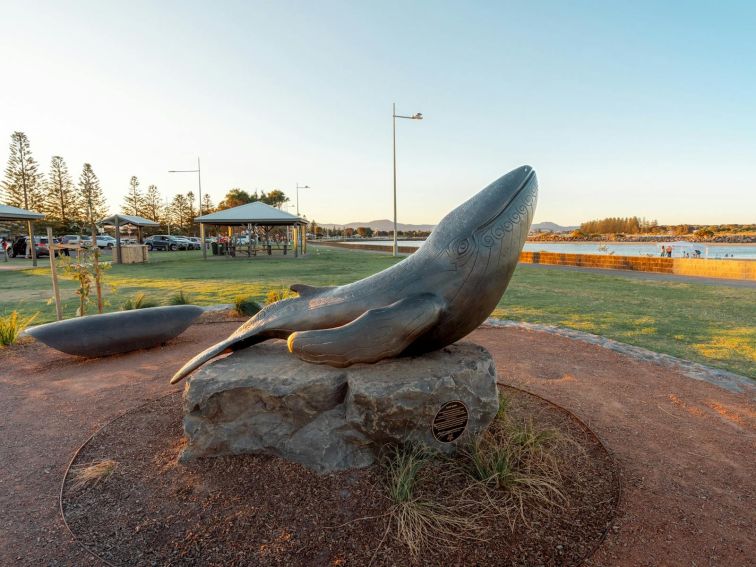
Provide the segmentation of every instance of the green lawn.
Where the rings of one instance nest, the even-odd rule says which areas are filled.
[[[558,325],[586,331],[657,351],[719,367],[756,378],[756,289],[644,280],[612,275],[600,275],[569,270],[548,270],[521,264],[493,316],[509,319]],[[395,260],[387,255],[354,251],[312,247],[306,258],[269,257],[231,260],[218,257],[203,263],[200,252],[152,253],[150,265],[115,266],[106,274],[108,285],[116,289],[107,291],[108,310],[117,310],[127,298],[142,290],[149,298],[164,302],[179,289],[189,293],[196,304],[231,303],[240,294],[263,301],[268,290],[286,287],[294,282],[321,285],[341,284],[357,280],[391,265]],[[54,321],[54,306],[48,303],[51,293],[49,268],[42,267],[32,270],[0,272],[0,313],[17,310],[26,315],[39,313],[36,322]],[[78,304],[73,281],[62,280],[65,317],[72,317]],[[39,265],[48,265],[45,258]]]

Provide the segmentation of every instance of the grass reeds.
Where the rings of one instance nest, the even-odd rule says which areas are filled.
[[[388,518],[384,539],[390,533],[408,547],[413,556],[417,556],[429,544],[447,546],[459,539],[482,539],[478,515],[471,511],[466,503],[459,501],[439,501],[429,497],[424,497],[418,487],[422,475],[434,475],[437,464],[444,462],[428,448],[418,444],[411,444],[399,447],[394,446],[387,449],[381,462],[386,474],[385,486],[391,505],[387,514]]]
[[[14,344],[23,330],[33,322],[37,315],[35,314],[25,318],[19,317],[19,313],[14,310],[10,314],[0,317],[0,346],[8,346]]]
[[[399,540],[416,556],[428,545],[451,545],[461,539],[482,541],[486,539],[486,525],[504,518],[513,530],[521,522],[527,524],[529,512],[547,513],[565,502],[558,450],[565,438],[555,430],[536,426],[532,420],[516,418],[509,415],[507,399],[502,398],[497,416],[488,428],[467,445],[460,448],[455,455],[446,456],[436,453],[421,445],[414,444],[387,448],[381,461],[385,476],[385,492],[390,502],[385,533],[376,554],[389,534]]]
[[[292,291],[286,287],[282,287],[278,288],[269,290],[266,295],[266,304],[270,304],[286,299],[297,296],[297,293]]]
[[[89,486],[95,486],[108,477],[116,470],[118,464],[115,460],[109,459],[102,459],[88,464],[72,467],[70,472],[72,480],[71,489],[76,490]]]
[[[254,315],[262,309],[258,303],[251,298],[241,295],[235,296],[234,305],[234,314],[238,316],[250,316]]]
[[[156,301],[147,298],[145,294],[141,292],[137,292],[133,297],[128,299],[122,303],[122,310],[129,310],[147,308],[151,307],[155,307],[158,305]]]
[[[192,304],[190,295],[182,290],[178,291],[169,298],[169,305],[183,305]]]

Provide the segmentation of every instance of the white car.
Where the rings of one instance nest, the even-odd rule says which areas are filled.
[[[117,242],[115,238],[108,235],[98,235],[96,238],[96,243],[99,248],[111,248],[115,246]],[[89,240],[91,241],[91,237]]]

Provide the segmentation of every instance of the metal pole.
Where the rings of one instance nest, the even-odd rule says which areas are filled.
[[[207,260],[207,244],[205,241],[205,230],[204,223],[200,223],[200,237],[203,254],[203,260]]]
[[[299,208],[298,191],[299,187],[297,182],[296,191],[297,216],[299,216]]]
[[[396,181],[396,116],[395,103],[393,103],[392,116],[393,142],[393,256],[396,257],[398,252],[397,243],[397,204]]]
[[[199,155],[197,159],[198,163],[198,171],[197,169],[198,176],[198,180],[199,202],[199,216],[202,216],[203,213],[202,208],[202,200],[201,181],[201,177],[200,160]]]

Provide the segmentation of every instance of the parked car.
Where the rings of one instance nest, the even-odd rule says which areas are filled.
[[[183,237],[179,236],[177,239],[185,243],[187,250],[201,250],[201,244],[199,238],[187,236]]]
[[[8,249],[8,256],[12,258],[14,257],[26,255],[28,236],[19,236]],[[48,239],[45,237],[34,236],[36,257],[50,256],[50,252],[48,246]]]
[[[200,238],[196,237],[187,237],[189,241],[193,243],[195,251],[196,250],[200,250],[202,247]]]
[[[178,250],[188,250],[193,248],[193,243],[185,237],[180,236],[176,236],[175,239],[178,245]]]
[[[149,251],[156,250],[169,250],[173,251],[178,250],[179,244],[174,236],[166,235],[155,235],[146,239],[145,242]]]
[[[117,240],[113,237],[108,235],[98,235],[96,238],[97,246],[100,248],[113,248],[116,244]],[[91,237],[90,240],[91,243]]]
[[[60,242],[64,244],[87,246],[91,246],[92,241],[91,236],[83,235],[85,236],[73,235],[66,235],[60,238]],[[116,244],[116,240],[114,237],[107,235],[98,235],[96,238],[98,248],[113,248]]]

